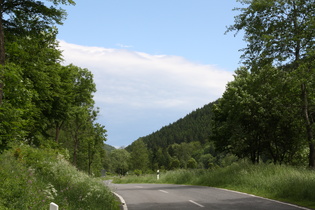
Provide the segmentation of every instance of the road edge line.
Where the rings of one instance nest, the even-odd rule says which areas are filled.
[[[124,210],[128,210],[127,204],[126,203],[122,196],[121,196],[115,192],[112,192],[114,195],[118,197],[122,205],[123,209]]]
[[[254,197],[270,201],[281,204],[297,208],[304,210],[312,210],[309,208],[305,207],[290,203],[277,200],[267,198],[251,194],[237,191],[228,189],[213,187],[210,188],[220,189],[218,190],[228,191],[240,194],[246,195],[252,197]]]

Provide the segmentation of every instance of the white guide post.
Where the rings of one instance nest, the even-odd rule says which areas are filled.
[[[58,205],[52,202],[51,201],[49,210],[58,210]]]

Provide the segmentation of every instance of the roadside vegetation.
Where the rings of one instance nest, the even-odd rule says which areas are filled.
[[[0,4],[0,144],[0,209],[48,209],[50,201],[58,204],[61,209],[117,209],[117,204],[111,192],[104,185],[100,179],[92,178],[100,175],[106,161],[106,153],[104,149],[106,138],[106,127],[96,122],[99,110],[95,105],[93,97],[96,89],[92,74],[89,70],[71,64],[66,66],[62,65],[63,57],[56,38],[58,33],[57,25],[61,25],[66,16],[66,12],[61,7],[65,5],[76,5],[73,0],[36,1],[32,0],[2,0]]]
[[[139,176],[135,175],[130,175],[119,178],[119,177],[114,178],[114,183],[161,183],[174,184],[197,185],[215,187],[233,190],[252,194],[263,197],[287,202],[315,209],[315,196],[314,192],[315,186],[315,175],[314,171],[305,168],[281,165],[265,164],[254,165],[246,162],[238,162],[226,167],[207,170],[200,169],[180,170],[168,171],[160,173],[160,178],[158,181],[156,174],[151,174]]]
[[[114,210],[119,209],[117,201],[109,189],[104,184],[101,178],[93,178],[85,173],[79,171],[67,161],[68,155],[66,152],[62,153],[59,151],[51,149],[36,149],[29,146],[21,146],[7,151],[0,155],[0,186],[0,209],[48,209],[50,202],[54,202],[62,209],[99,209]]]

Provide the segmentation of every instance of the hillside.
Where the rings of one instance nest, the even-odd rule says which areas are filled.
[[[208,138],[211,133],[211,128],[212,108],[215,102],[207,104],[203,107],[196,110],[190,113],[184,117],[169,125],[163,127],[159,130],[151,134],[141,138],[147,145],[149,149],[153,149],[154,150],[160,147],[162,148],[166,148],[170,145],[175,143],[179,144],[185,142],[187,143],[197,141],[202,144],[206,143]]]
[[[192,112],[184,117],[169,125],[163,127],[159,130],[147,136],[140,138],[127,147],[126,149],[131,155],[139,159],[140,157],[144,160],[149,158],[148,167],[152,169],[165,169],[170,170],[180,168],[210,168],[216,166],[222,166],[227,165],[234,161],[236,157],[217,152],[213,142],[209,140],[212,131],[211,126],[213,115],[213,105],[217,102],[212,102]],[[133,170],[137,168],[137,164],[134,164]],[[145,148],[140,145],[146,145]]]
[[[110,145],[104,143],[104,146],[103,147],[105,151],[109,153],[114,150],[116,149],[116,148]]]

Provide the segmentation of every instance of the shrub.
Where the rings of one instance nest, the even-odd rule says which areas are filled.
[[[108,188],[103,183],[101,179],[91,178],[87,174],[80,172],[66,160],[57,150],[47,149],[37,149],[26,146],[22,146],[5,152],[0,156],[1,165],[0,166],[0,180],[1,184],[0,193],[0,209],[47,209],[50,202],[57,203],[63,209],[119,209],[118,205],[116,200]]]
[[[190,158],[187,163],[187,168],[193,169],[197,168],[197,164],[198,165],[195,159],[194,158]]]
[[[138,176],[142,175],[142,171],[137,169],[135,171],[134,169],[134,174]]]

